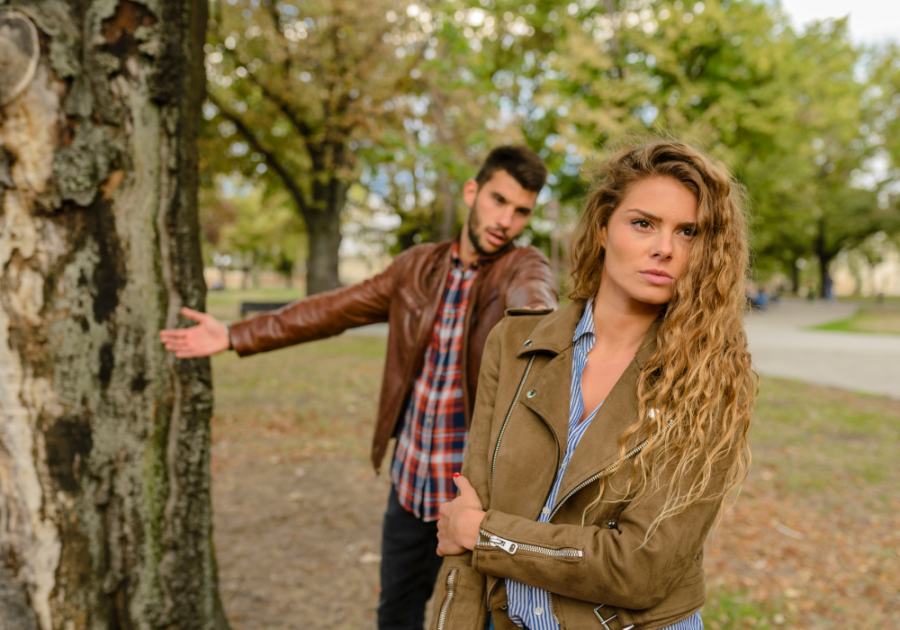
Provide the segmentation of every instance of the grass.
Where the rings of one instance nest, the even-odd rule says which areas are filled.
[[[892,308],[862,308],[850,318],[840,320],[813,327],[814,330],[818,330],[863,333],[894,334],[900,334],[900,309]]]
[[[900,628],[900,472],[900,402],[778,379],[762,378],[752,436],[753,466],[736,505],[726,512],[707,545],[708,600],[702,612],[706,626],[714,630],[797,628]],[[217,452],[227,449],[233,469],[277,461],[316,470],[310,461],[359,461],[351,481],[356,485],[373,483],[367,464],[385,349],[385,339],[348,335],[240,360],[230,353],[213,358],[217,411],[212,425]],[[228,309],[241,300],[231,292],[215,307]],[[378,576],[372,570],[363,588],[376,593]],[[372,623],[371,601],[367,610],[361,603],[359,618]],[[380,519],[380,508],[367,507],[363,518]],[[272,627],[290,627],[288,619],[271,622]],[[274,551],[267,562],[277,565],[281,557]],[[261,292],[268,300],[273,292]]]

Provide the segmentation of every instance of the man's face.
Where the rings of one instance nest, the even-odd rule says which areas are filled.
[[[466,234],[479,255],[491,255],[507,245],[522,232],[530,218],[538,193],[524,188],[510,175],[504,170],[497,170],[492,177],[479,188],[475,180],[468,180],[464,187],[464,199],[470,210],[467,220]]]

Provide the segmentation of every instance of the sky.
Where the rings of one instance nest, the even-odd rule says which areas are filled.
[[[900,0],[781,0],[782,6],[797,27],[801,27],[814,19],[820,19],[850,16],[850,30],[855,40],[860,43],[869,44],[880,42],[890,38],[900,42]]]

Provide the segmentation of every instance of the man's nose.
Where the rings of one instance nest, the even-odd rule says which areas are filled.
[[[505,229],[511,228],[512,220],[515,213],[515,207],[509,204],[503,207],[497,218],[497,225]]]

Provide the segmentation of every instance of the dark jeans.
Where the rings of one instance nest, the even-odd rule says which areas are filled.
[[[383,526],[381,571],[381,592],[378,610],[378,630],[423,630],[425,606],[431,596],[442,560],[436,553],[437,541],[437,522],[424,522],[402,507],[397,498],[396,489],[392,487],[384,517]]]

